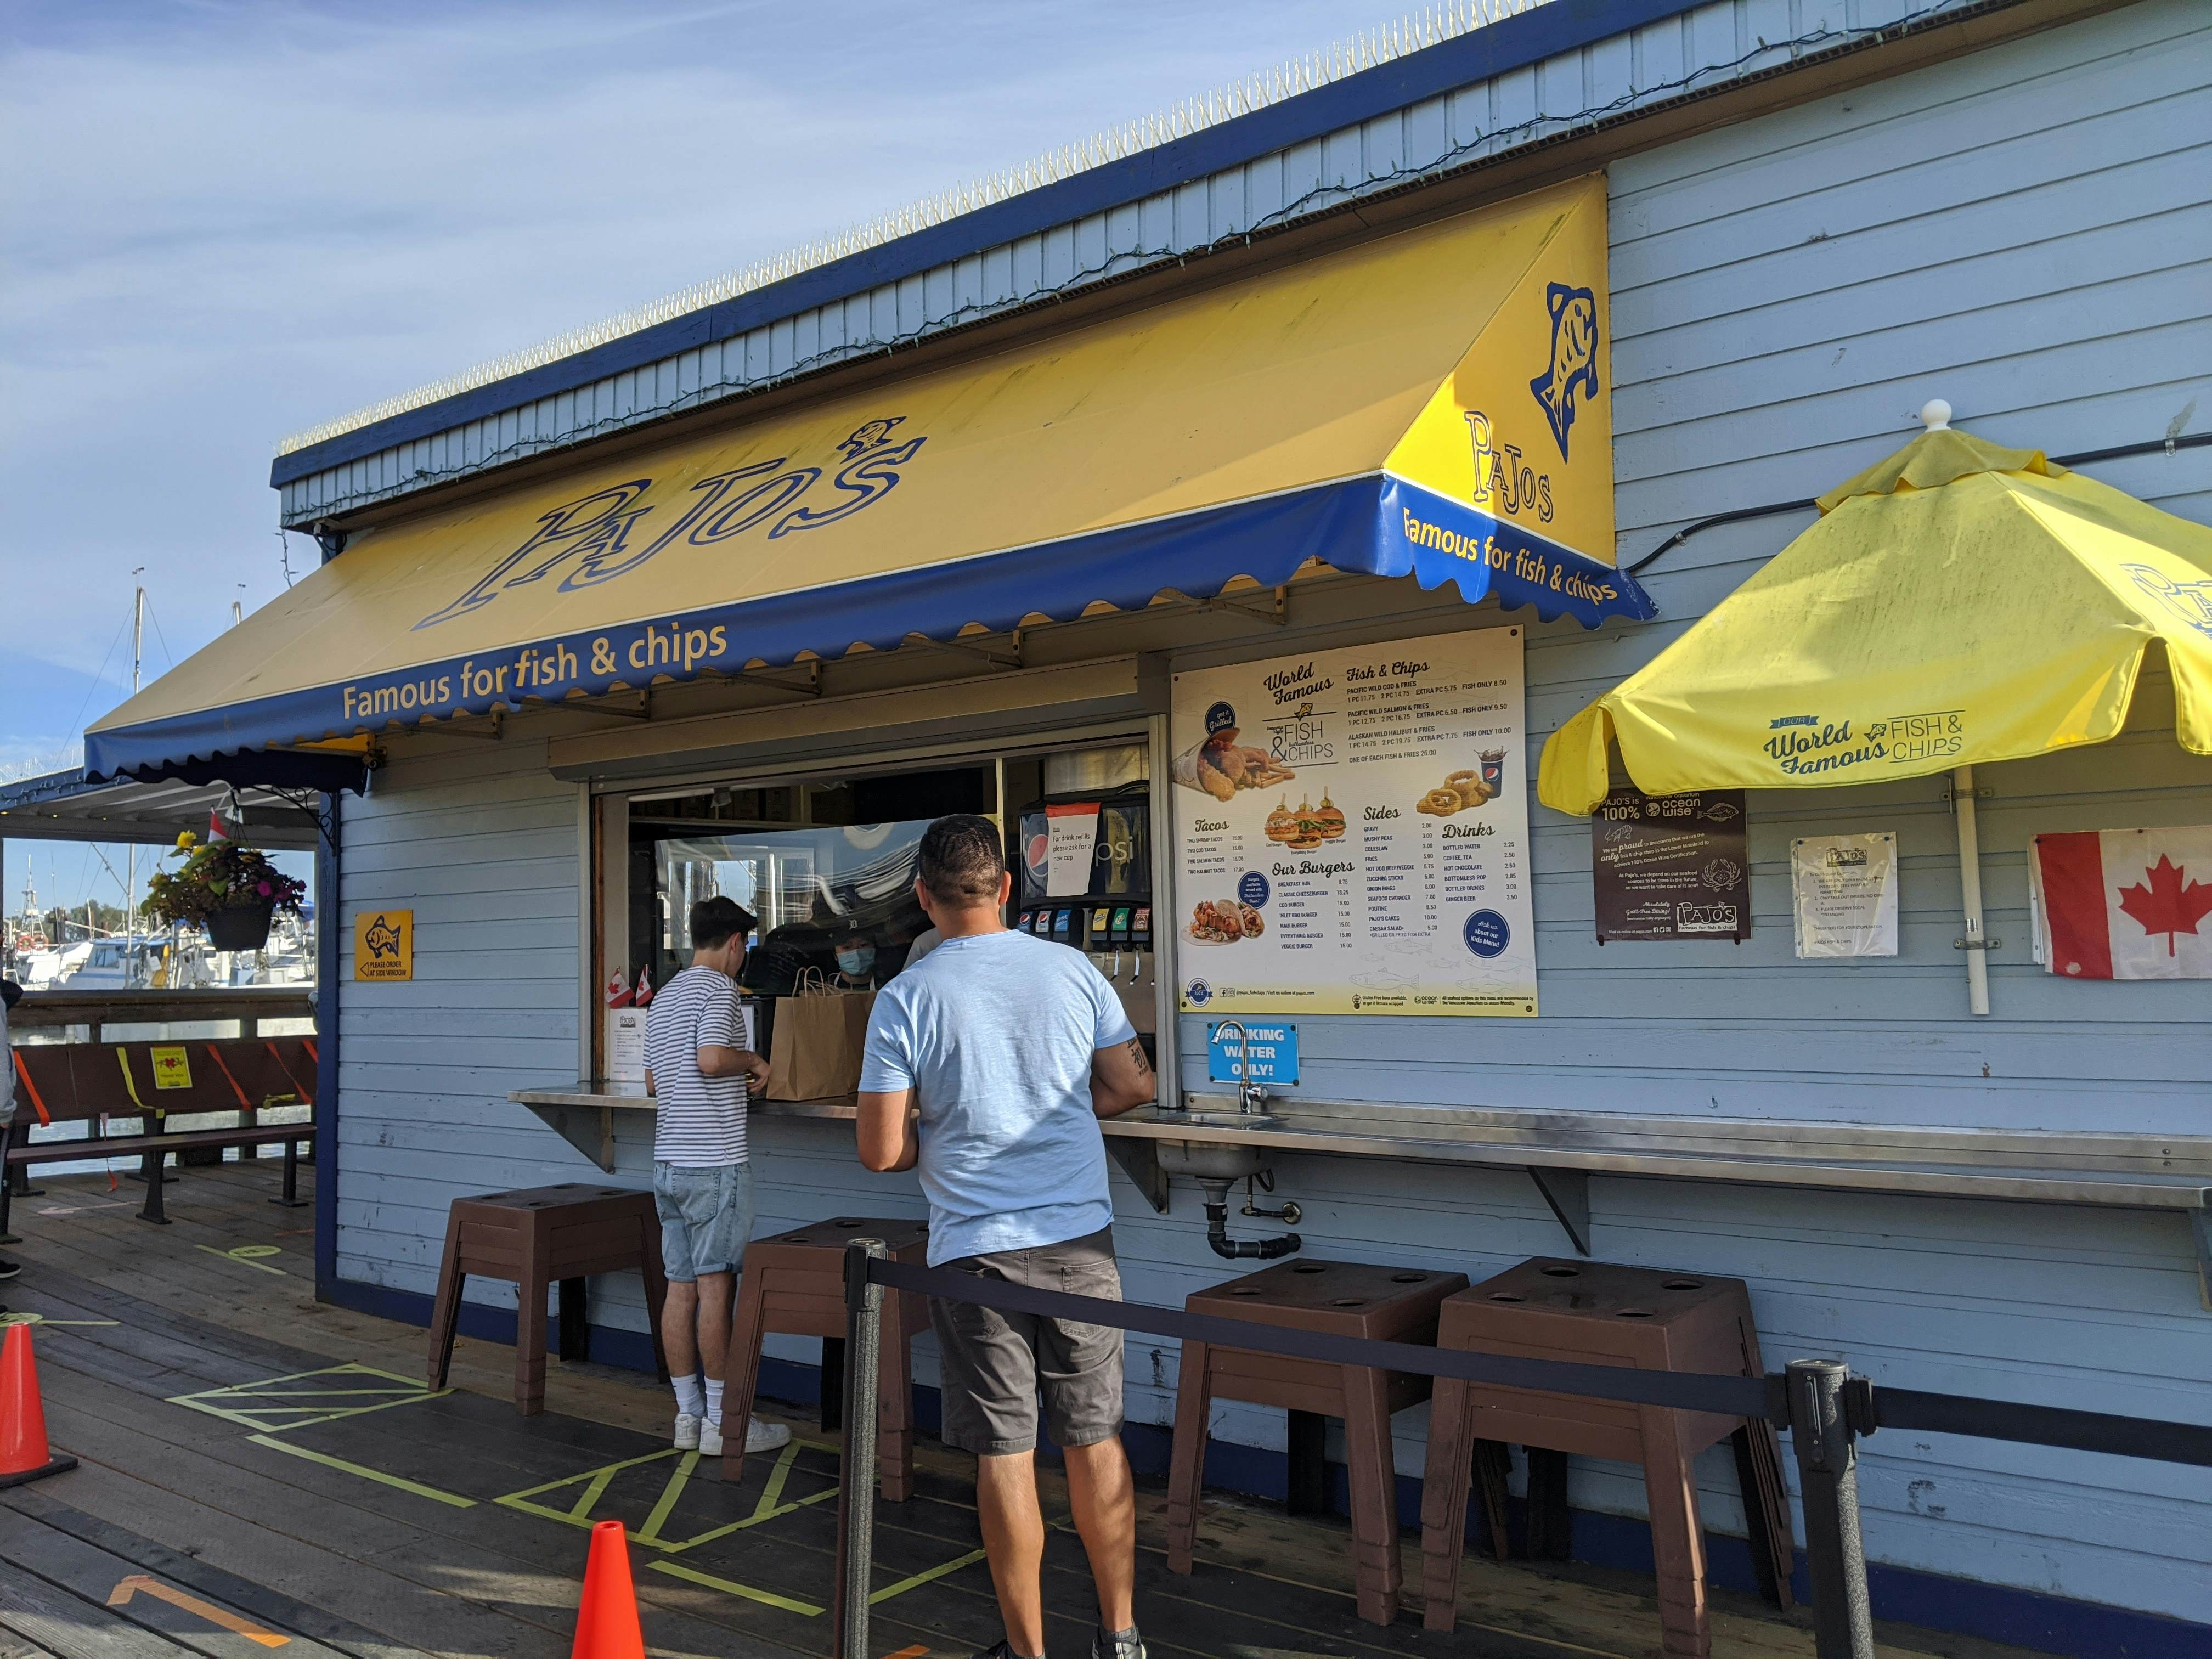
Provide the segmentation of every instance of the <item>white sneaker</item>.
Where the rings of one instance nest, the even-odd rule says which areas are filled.
[[[679,1412],[675,1419],[672,1446],[678,1450],[696,1450],[701,1448],[703,1418]]]
[[[724,1454],[725,1443],[720,1425],[711,1419],[702,1419],[699,1425],[695,1446],[703,1457],[720,1457]]]
[[[749,1454],[778,1449],[790,1443],[792,1431],[783,1424],[767,1421],[755,1415],[747,1422],[746,1450]]]

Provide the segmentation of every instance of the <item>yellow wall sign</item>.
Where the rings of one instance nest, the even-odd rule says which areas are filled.
[[[186,1048],[180,1046],[154,1046],[150,1050],[155,1087],[158,1090],[190,1090],[192,1085]]]
[[[413,980],[414,923],[412,910],[362,911],[356,919],[353,977],[357,981],[390,981]]]

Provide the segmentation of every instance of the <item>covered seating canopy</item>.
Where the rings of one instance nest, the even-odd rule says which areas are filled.
[[[1648,598],[1613,562],[1604,185],[1586,179],[924,373],[849,392],[366,528],[332,561],[98,724],[87,736],[89,769],[110,775],[374,733],[386,727],[767,665],[1148,604],[1164,593],[1209,599],[1241,577],[1273,587],[1313,565],[1419,582],[1584,623],[1653,615]]]

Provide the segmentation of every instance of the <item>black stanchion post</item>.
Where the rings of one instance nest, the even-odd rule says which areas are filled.
[[[25,1165],[13,1165],[0,1169],[0,1245],[21,1243],[20,1238],[11,1231],[12,1200],[15,1194],[15,1176]],[[0,1128],[0,1160],[4,1160],[5,1155],[13,1144],[14,1128],[12,1125]],[[0,1053],[0,1066],[6,1063],[6,1055]],[[27,1126],[25,1138],[27,1145]]]
[[[882,1240],[862,1238],[848,1241],[844,1266],[848,1328],[844,1343],[845,1431],[839,1484],[836,1618],[832,1651],[836,1659],[870,1659],[869,1614],[872,1584],[872,1529],[877,1473],[877,1395],[883,1290],[869,1278],[870,1262],[888,1258],[888,1248]]]
[[[137,1218],[157,1225],[172,1224],[165,1212],[164,1190],[167,1182],[163,1178],[161,1164],[167,1153],[147,1153],[144,1159],[150,1172],[147,1178],[145,1203]]]
[[[1875,1659],[1872,1624],[1856,1484],[1854,1431],[1844,1407],[1848,1369],[1839,1362],[1800,1359],[1787,1366],[1787,1388],[1791,1436],[1801,1474],[1817,1659]]]

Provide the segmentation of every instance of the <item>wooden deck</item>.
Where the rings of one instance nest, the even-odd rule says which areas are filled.
[[[46,1410],[54,1443],[82,1460],[77,1469],[0,1497],[0,1659],[247,1659],[279,1650],[297,1659],[566,1659],[589,1523],[614,1516],[629,1522],[648,1645],[656,1655],[748,1659],[827,1651],[837,1447],[802,1420],[788,1452],[752,1461],[736,1490],[665,1443],[670,1400],[650,1379],[599,1365],[550,1363],[548,1415],[520,1420],[510,1407],[512,1350],[463,1339],[447,1392],[424,1389],[422,1331],[319,1304],[312,1295],[312,1211],[275,1207],[275,1161],[190,1170],[169,1195],[170,1228],[137,1223],[138,1188],[97,1176],[51,1178],[15,1211],[23,1275],[0,1290],[13,1319],[34,1319]],[[1468,1563],[1459,1632],[1425,1634],[1412,1607],[1386,1632],[1353,1617],[1346,1529],[1225,1498],[1211,1504],[1194,1577],[1176,1578],[1163,1565],[1164,1501],[1156,1490],[1142,1495],[1139,1615],[1154,1655],[1276,1659],[1434,1655],[1481,1659],[1643,1659],[1659,1651],[1649,1582],[1590,1569]],[[878,1654],[964,1659],[999,1634],[963,1459],[925,1441],[915,1500],[879,1511],[876,1625]],[[1807,1624],[1720,1592],[1714,1621],[1716,1659],[1810,1659]],[[1063,1516],[1048,1552],[1054,1654],[1085,1654],[1093,1610],[1079,1551]],[[1894,1627],[1884,1629],[1884,1655],[2003,1659],[2019,1650]],[[1418,1584],[1418,1540],[1407,1535],[1409,1581]]]

